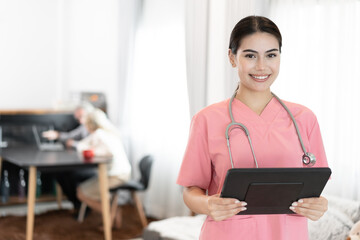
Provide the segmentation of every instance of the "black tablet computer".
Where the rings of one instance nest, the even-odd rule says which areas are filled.
[[[289,209],[293,202],[302,198],[315,197],[319,197],[325,186],[331,174],[331,168],[234,168],[228,170],[221,193],[221,197],[228,198],[235,198],[239,200],[247,202],[247,210],[240,212],[239,215],[264,214],[290,214],[295,213]]]

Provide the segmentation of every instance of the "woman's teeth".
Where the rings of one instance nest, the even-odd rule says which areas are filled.
[[[269,77],[269,75],[258,76],[252,75],[251,76],[256,79],[263,80]]]

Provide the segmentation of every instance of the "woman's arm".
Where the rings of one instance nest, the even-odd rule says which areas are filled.
[[[186,205],[194,212],[200,214],[205,214],[209,216],[216,221],[220,221],[231,217],[242,211],[246,210],[247,203],[243,202],[233,198],[220,198],[220,194],[209,196],[206,195],[205,190],[201,189],[202,188],[191,186],[193,187],[188,187],[184,188],[183,193],[183,198]]]

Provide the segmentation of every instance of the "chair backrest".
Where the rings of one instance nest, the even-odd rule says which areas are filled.
[[[147,189],[149,183],[151,170],[153,161],[153,157],[151,155],[147,155],[142,158],[139,163],[139,169],[141,174],[141,178],[140,181],[143,185],[144,186],[144,190]]]

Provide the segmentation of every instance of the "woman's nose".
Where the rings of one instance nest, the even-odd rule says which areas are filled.
[[[256,65],[256,70],[263,70],[265,67],[265,62],[263,58],[258,58]]]

